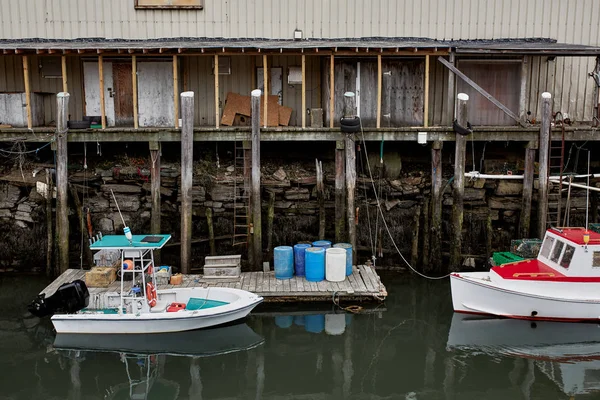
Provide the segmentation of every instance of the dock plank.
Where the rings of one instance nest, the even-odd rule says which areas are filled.
[[[285,279],[283,283],[284,285],[284,291],[287,292],[291,292],[291,279]]]
[[[366,287],[368,292],[376,292],[376,289],[370,279],[366,270],[364,266],[359,266],[360,273],[359,275]]]
[[[263,284],[264,276],[263,278],[264,273],[260,271],[259,271],[255,273],[256,275],[256,281],[255,292],[257,293],[261,293],[263,290]]]
[[[374,292],[379,293],[380,289],[379,290],[380,283],[375,275],[376,275],[374,270],[373,269],[373,268],[367,266],[363,266],[364,276],[367,279],[369,279],[372,285],[373,289]]]
[[[354,271],[348,278],[349,281],[353,290],[357,293],[362,293],[367,292],[366,287],[358,275],[358,272]]]

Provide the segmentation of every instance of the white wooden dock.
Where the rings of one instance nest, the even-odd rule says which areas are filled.
[[[239,278],[208,279],[200,275],[191,274],[183,276],[183,281],[181,285],[158,285],[157,289],[165,289],[179,287],[225,287],[243,289],[257,294],[263,297],[265,302],[307,302],[330,301],[335,297],[336,301],[383,301],[387,296],[387,292],[378,275],[372,267],[364,266],[357,266],[351,275],[342,282],[331,282],[327,281],[315,282],[309,282],[303,277],[295,276],[291,279],[283,280],[275,279],[274,272],[243,272]],[[48,296],[54,293],[60,285],[78,279],[85,280],[85,270],[75,269],[69,269],[62,274],[41,292]],[[107,288],[88,288],[91,295],[97,296],[103,293],[120,293],[120,280],[116,280]],[[129,290],[132,282],[125,281],[125,290]]]

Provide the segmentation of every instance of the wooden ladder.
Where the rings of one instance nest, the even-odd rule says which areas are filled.
[[[547,193],[547,227],[555,227],[564,226],[561,218],[563,206],[563,187],[565,146],[564,135],[564,124],[559,120],[562,127],[561,134],[553,134],[550,129],[550,141],[548,163],[548,176],[559,177],[558,181],[551,181]]]
[[[246,158],[245,140],[240,140],[236,137],[234,144],[234,203],[233,207],[234,213],[233,224],[233,235],[232,246],[248,245],[248,237],[250,232],[249,209],[249,200],[250,196],[249,185],[249,178],[245,173],[246,163],[250,161]]]

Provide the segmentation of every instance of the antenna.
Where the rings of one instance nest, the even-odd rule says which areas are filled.
[[[587,178],[586,199],[586,223],[585,227],[586,229],[586,233],[588,230],[588,225],[589,205],[589,200],[590,180],[590,153],[591,153],[588,149],[588,161]]]
[[[117,209],[122,220],[124,226],[123,230],[126,237],[129,241],[131,245],[132,243],[132,236],[130,228],[127,226],[125,222],[119,207],[118,203],[114,194],[113,190],[111,188],[111,193],[115,202]]]

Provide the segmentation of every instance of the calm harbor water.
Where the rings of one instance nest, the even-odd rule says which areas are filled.
[[[36,277],[0,278],[0,399],[375,399],[600,399],[600,327],[595,324],[555,324],[493,319],[465,318],[452,313],[449,282],[432,282],[406,276],[383,275],[389,296],[384,305],[367,309],[359,314],[345,312],[332,304],[298,308],[275,306],[261,307],[242,323],[214,329],[171,335],[133,337],[55,336],[49,321],[40,321],[28,315],[25,306],[47,282]]]

